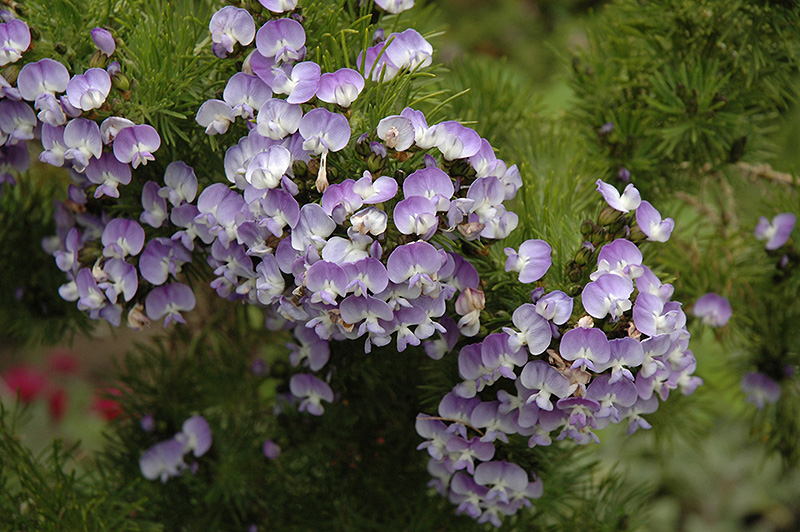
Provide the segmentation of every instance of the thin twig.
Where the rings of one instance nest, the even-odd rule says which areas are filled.
[[[768,164],[755,164],[755,165],[744,162],[740,162],[736,165],[742,173],[744,175],[753,177],[766,179],[770,181],[791,185],[798,185],[798,179],[790,174],[776,171]]]

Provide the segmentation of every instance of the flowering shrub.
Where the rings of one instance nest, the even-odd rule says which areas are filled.
[[[69,171],[68,197],[55,206],[56,233],[42,243],[65,278],[58,292],[91,319],[141,330],[162,319],[164,328],[185,326],[210,289],[220,298],[251,308],[271,331],[293,336],[284,353],[290,369],[276,377],[283,398],[275,403],[275,418],[290,411],[319,417],[346,398],[333,376],[344,369],[330,355],[340,344],[377,357],[416,348],[441,366],[456,368],[435,406],[416,415],[417,449],[428,453],[429,485],[471,519],[497,526],[547,493],[548,486],[518,448],[534,453],[563,440],[579,445],[599,442],[598,430],[625,422],[628,434],[652,427],[648,419],[675,390],[690,396],[701,383],[683,305],[652,259],[677,228],[629,183],[622,192],[600,178],[594,183],[605,203],[597,217],[580,225],[582,243],[568,262],[549,238],[523,238],[520,217],[524,172],[499,158],[489,141],[460,120],[441,120],[442,108],[426,106],[426,78],[432,75],[434,48],[427,36],[412,28],[401,29],[399,14],[414,7],[414,0],[345,4],[354,21],[340,33],[319,30],[314,11],[289,0],[226,4],[210,17],[204,51],[214,58],[205,74],[214,81],[198,92],[192,128],[204,132],[208,146],[225,149],[221,165],[186,164],[170,132],[136,117],[124,103],[147,79],[132,84],[125,72],[131,59],[112,31],[98,26],[89,35],[96,49],[85,71],[51,57],[28,60],[37,32],[18,17],[0,24],[1,65],[20,63],[14,78],[0,77],[0,137],[3,159],[2,187],[14,187],[16,176],[30,167],[30,150],[38,151],[39,162]],[[184,420],[178,432],[149,412],[139,412],[139,471],[148,481],[211,473],[217,426],[210,409],[172,414]],[[777,267],[790,272],[793,213],[760,219],[754,233],[770,253],[782,254]],[[711,327],[725,327],[733,313],[728,299],[711,292],[694,302],[693,315]],[[780,385],[763,373],[748,373],[741,388],[759,409],[780,399]],[[261,437],[260,453],[277,464],[291,448]],[[500,311],[494,280],[501,269],[506,273],[508,312]],[[362,22],[395,15],[390,33]],[[600,128],[600,136],[613,135],[615,127],[610,121]],[[624,166],[617,175],[625,182],[635,178]],[[521,242],[499,252],[498,240]],[[564,270],[566,282],[556,281],[553,267]],[[206,459],[186,464],[188,454]]]

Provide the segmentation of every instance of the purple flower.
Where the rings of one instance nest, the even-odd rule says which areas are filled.
[[[210,99],[202,104],[197,113],[195,118],[197,123],[205,128],[205,133],[209,135],[224,134],[233,120],[232,115],[233,109],[229,104],[221,100],[215,99]]]
[[[290,380],[290,388],[292,395],[301,400],[299,407],[300,412],[306,411],[310,414],[318,416],[322,415],[325,411],[320,401],[333,402],[334,397],[332,390],[328,384],[310,374],[295,374]]]
[[[403,183],[403,192],[405,197],[418,196],[424,197],[432,201],[436,207],[437,211],[447,211],[450,205],[450,201],[455,193],[454,185],[450,177],[443,171],[435,166],[418,170],[407,176]]]
[[[359,337],[368,332],[378,335],[383,335],[387,332],[378,322],[379,319],[387,322],[392,320],[394,316],[392,310],[386,302],[371,296],[359,296],[351,295],[344,299],[339,306],[342,319],[345,323],[353,325],[359,325],[357,333]]]
[[[100,159],[102,153],[102,139],[100,133],[99,128],[95,122],[84,118],[78,118],[70,121],[66,126],[63,137],[65,146],[68,148],[64,154],[64,159],[73,160],[73,168],[79,172],[83,172],[88,165],[92,157]]]
[[[91,32],[91,37],[96,47],[104,54],[109,57],[113,54],[116,48],[116,44],[112,35],[109,31],[99,27],[95,27]]]
[[[37,120],[35,113],[28,105],[20,101],[13,101],[3,98],[0,102],[0,134],[0,140],[4,140],[4,136],[8,136],[7,144],[15,144],[21,140],[30,140],[34,138],[34,127],[36,126]]]
[[[641,198],[640,194],[633,184],[628,184],[621,195],[615,187],[598,179],[596,182],[597,188],[609,206],[618,211],[625,213],[638,208],[641,202]]]
[[[377,127],[377,134],[379,138],[385,142],[386,147],[399,151],[404,151],[411,147],[414,141],[415,131],[411,121],[407,118],[397,115],[384,117],[379,123]]]
[[[518,465],[510,462],[502,461],[494,461],[492,462],[484,462],[477,466],[474,477],[476,483],[482,486],[491,487],[491,488],[484,497],[486,501],[498,500],[500,502],[509,503],[512,495],[517,492],[524,492],[528,486],[528,476],[525,470]]]
[[[633,280],[643,274],[642,259],[642,254],[636,245],[625,239],[617,239],[603,247],[598,255],[597,270],[589,276],[594,281],[606,273],[612,273],[618,276],[626,277]]]
[[[346,118],[342,115],[334,113],[322,108],[316,108],[305,114],[300,121],[299,131],[304,140],[303,149],[318,154],[338,151],[344,148],[350,140],[351,130]]]
[[[422,196],[411,196],[397,203],[393,213],[393,219],[397,228],[402,234],[409,235],[413,234],[418,236],[423,239],[427,239],[433,236],[438,224],[438,218],[436,215],[436,207],[432,201]]]
[[[247,10],[229,6],[224,6],[212,16],[209,26],[213,43],[212,49],[217,57],[224,58],[233,51],[235,43],[240,43],[244,46],[250,45],[255,36],[255,25],[252,17]]]
[[[783,246],[788,240],[794,227],[796,219],[795,215],[787,212],[776,215],[771,222],[764,217],[760,217],[754,233],[757,240],[766,240],[767,242],[765,246],[767,250],[775,250]]]
[[[749,372],[742,378],[741,385],[743,392],[747,395],[746,402],[753,404],[761,411],[767,403],[774,404],[779,400],[781,393],[781,388],[780,384],[771,378],[764,374],[759,372]]]
[[[87,111],[101,107],[105,101],[111,89],[111,81],[110,77],[106,71],[100,68],[90,68],[83,74],[77,75],[72,78],[67,85],[66,90],[66,95],[69,102],[75,108]]]
[[[100,126],[100,132],[104,144],[109,145],[113,142],[119,131],[127,127],[130,127],[136,125],[131,120],[121,117],[112,116],[103,121]]]
[[[233,75],[228,82],[224,90],[223,97],[224,101],[232,107],[231,117],[255,118],[255,113],[259,111],[263,104],[272,97],[272,93],[269,87],[262,80],[255,76],[240,72]]]
[[[4,23],[0,23],[0,67],[10,63],[14,63],[21,58],[22,53],[26,51],[30,45],[31,41],[30,31],[26,23],[18,19],[14,19]]]
[[[136,221],[120,218],[115,218],[108,223],[105,228],[102,235],[103,255],[110,258],[124,258],[127,256],[136,256],[142,249],[144,244],[145,234],[141,226]]]
[[[143,211],[140,217],[140,221],[149,225],[155,228],[161,227],[168,217],[166,200],[159,195],[159,189],[158,184],[152,181],[147,181],[144,186],[142,193],[142,203]]]
[[[563,325],[570,318],[573,308],[573,299],[560,291],[553,291],[537,299],[535,303],[536,312],[557,325]]]
[[[260,108],[257,118],[257,130],[260,135],[275,140],[280,140],[298,131],[303,113],[300,105],[290,104],[286,100],[278,99],[270,99]]]
[[[549,346],[552,338],[552,334],[549,322],[536,312],[536,307],[532,304],[523,304],[515,310],[512,316],[512,322],[519,330],[519,332],[507,327],[502,328],[509,336],[509,346],[513,351],[523,346],[527,345],[529,352],[533,355],[537,355],[543,353]]]
[[[290,152],[285,148],[281,146],[272,146],[265,151],[257,154],[251,160],[247,167],[245,175],[245,180],[256,189],[273,189],[278,187],[281,183],[282,177],[289,169],[292,163],[292,158]]]
[[[445,121],[436,126],[440,132],[439,141],[436,146],[441,152],[445,159],[449,161],[457,159],[473,157],[480,150],[481,146],[481,138],[475,131],[454,121]]]
[[[341,68],[335,72],[322,74],[319,81],[319,85],[316,95],[318,99],[324,102],[338,105],[345,108],[349,107],[358,96],[364,88],[365,84],[363,76],[357,71],[347,68]]]
[[[327,364],[330,354],[330,350],[329,343],[318,336],[313,329],[308,328],[302,325],[298,325],[293,331],[295,338],[299,341],[300,345],[289,343],[285,344],[287,348],[291,349],[289,356],[290,363],[296,367],[306,359],[306,365],[314,372],[318,371]]]
[[[33,63],[29,63],[23,66],[18,76],[17,83],[21,97],[28,101],[35,101],[40,95],[47,94],[53,96],[57,93],[65,92],[70,79],[69,73],[64,65],[59,62],[48,58]]]
[[[79,310],[98,310],[106,304],[106,298],[103,292],[98,286],[90,268],[81,268],[75,277],[78,298],[78,306]]]
[[[146,165],[148,161],[154,160],[156,158],[151,154],[158,150],[161,144],[161,140],[156,130],[152,126],[144,124],[127,127],[119,131],[114,141],[113,150],[114,154],[119,161],[125,163],[130,163],[135,170],[140,164]]]
[[[389,62],[395,66],[398,70],[407,69],[411,71],[429,66],[432,61],[433,47],[415,30],[410,28],[400,33],[391,34],[386,41],[391,41],[384,51],[384,54]]]
[[[324,302],[330,305],[337,305],[336,297],[346,294],[346,289],[348,282],[348,278],[345,272],[336,263],[319,260],[312,265],[307,271],[305,277],[306,287],[312,294],[310,300],[311,303],[315,303]]]
[[[565,332],[560,343],[560,354],[566,361],[573,361],[572,369],[588,369],[595,371],[595,363],[602,364],[608,362],[610,355],[610,348],[608,340],[604,332],[600,329],[578,327]]]
[[[142,455],[139,462],[140,469],[144,477],[150,480],[160,479],[162,483],[166,482],[170,477],[179,476],[181,472],[186,466],[183,461],[184,449],[183,444],[175,439],[170,439],[155,444]]]
[[[297,5],[297,0],[259,0],[260,3],[267,9],[275,13],[281,13],[295,9]]]
[[[201,415],[196,415],[187,419],[182,425],[182,431],[175,435],[175,440],[180,441],[183,445],[183,454],[192,451],[195,457],[199,457],[205,454],[209,450],[212,443],[212,439],[211,430],[206,420]]]
[[[182,161],[174,161],[168,165],[165,171],[164,179],[166,186],[159,190],[159,197],[168,198],[171,204],[176,207],[185,202],[192,202],[195,198],[197,193],[198,183],[196,176],[193,169]]]
[[[526,405],[535,401],[538,407],[543,410],[548,411],[554,410],[549,398],[554,395],[560,398],[568,396],[572,392],[569,380],[546,362],[541,360],[535,360],[527,363],[523,369],[520,378],[521,384],[526,388],[535,392],[530,395],[526,401]]]
[[[623,313],[631,308],[630,296],[633,291],[633,284],[628,278],[612,274],[604,274],[585,286],[581,295],[583,306],[587,313],[594,318],[601,319],[608,315],[613,319],[619,318]]]
[[[417,146],[422,149],[428,149],[438,145],[448,133],[444,127],[440,129],[437,125],[429,127],[423,113],[407,107],[401,112],[401,116],[408,118],[411,122],[415,131],[415,136],[414,141]]]
[[[704,323],[712,327],[722,327],[726,324],[733,314],[730,302],[720,295],[713,292],[701,295],[694,305],[694,315],[699,318]]]
[[[105,291],[106,296],[112,304],[116,304],[118,295],[123,294],[125,301],[130,301],[135,294],[138,288],[138,275],[135,267],[121,259],[114,258],[107,261],[102,268],[107,277],[106,281],[99,283],[98,288]]]
[[[414,7],[414,0],[375,0],[375,4],[386,11],[390,13],[395,14],[405,11]]]
[[[632,380],[624,379],[612,382],[613,377],[608,375],[598,375],[586,389],[586,398],[600,403],[600,408],[595,415],[596,419],[602,423],[596,428],[602,428],[605,423],[612,421],[617,424],[620,420],[620,407],[627,408],[633,406],[638,398],[638,392]]]
[[[263,445],[262,450],[265,457],[271,460],[275,460],[280,456],[281,452],[281,448],[275,442],[270,439],[266,439]]]
[[[513,248],[505,248],[505,253],[508,257],[505,267],[505,271],[512,271],[519,272],[519,282],[524,283],[531,283],[536,281],[543,277],[551,265],[551,247],[544,240],[529,240],[521,243],[518,254]]]
[[[678,303],[672,302],[664,303],[659,297],[649,293],[640,293],[633,308],[633,318],[637,329],[649,336],[656,336],[660,334],[669,334],[684,328],[686,318]]]
[[[408,282],[411,287],[418,285],[422,287],[424,291],[427,289],[431,290],[439,286],[434,278],[442,264],[442,258],[437,250],[430,244],[423,241],[419,241],[399,246],[392,252],[387,261],[387,269],[389,280],[396,284]]]
[[[636,211],[636,218],[637,224],[642,231],[648,238],[648,240],[659,242],[664,242],[668,241],[674,226],[674,220],[671,218],[667,218],[662,221],[660,213],[647,201],[642,201]]]
[[[315,95],[319,85],[320,73],[320,67],[316,63],[309,61],[305,61],[292,66],[287,64],[279,68],[272,69],[272,77],[268,84],[276,94],[283,94],[287,95],[286,101],[291,104],[299,104],[307,102]]]
[[[104,196],[119,198],[118,185],[125,185],[129,184],[131,180],[131,170],[129,165],[121,163],[111,154],[106,152],[102,154],[100,158],[91,160],[85,170],[86,177],[90,182],[98,185],[93,197],[98,198]]]
[[[386,176],[382,176],[373,181],[372,175],[368,171],[364,171],[362,177],[354,183],[353,191],[360,195],[364,203],[368,205],[382,203],[395,197],[398,189],[397,183],[393,178]]]
[[[168,326],[170,322],[174,321],[186,324],[185,320],[180,313],[182,311],[191,311],[195,306],[196,302],[195,297],[190,287],[180,283],[172,283],[167,285],[159,286],[149,293],[145,302],[147,316],[152,320],[158,320],[166,316],[164,327]]]
[[[302,25],[298,22],[290,18],[280,18],[269,21],[260,28],[255,38],[257,50],[263,57],[274,59],[275,63],[301,60],[305,53],[306,35]]]

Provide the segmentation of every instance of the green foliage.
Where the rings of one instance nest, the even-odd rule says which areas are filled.
[[[589,48],[574,58],[571,83],[576,95],[576,117],[581,121],[584,136],[603,175],[613,178],[622,167],[627,168],[639,186],[648,189],[666,185],[690,186],[686,170],[693,172],[705,167],[716,169],[750,154],[758,156],[766,146],[764,137],[778,113],[785,110],[797,99],[796,82],[800,41],[797,34],[798,11],[788,6],[765,2],[704,0],[700,2],[679,0],[662,0],[644,3],[621,0],[602,12],[589,32]],[[600,133],[601,125],[611,122],[616,127],[612,133]]]
[[[0,482],[0,526],[5,530],[45,532],[87,530],[97,531],[156,532],[164,530],[161,525],[141,519],[136,514],[144,509],[145,500],[133,498],[133,489],[138,480],[134,480],[132,485],[115,484],[112,479],[119,483],[118,475],[98,468],[88,473],[77,473],[78,459],[75,448],[66,448],[57,439],[41,456],[35,457],[20,443],[15,434],[19,413],[2,410],[0,414]]]

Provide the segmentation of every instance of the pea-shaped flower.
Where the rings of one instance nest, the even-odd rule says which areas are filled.
[[[109,74],[104,70],[100,68],[91,68],[83,74],[77,75],[72,78],[67,85],[66,90],[67,99],[72,106],[83,111],[87,111],[101,107],[105,101],[111,89],[111,80]]]
[[[127,163],[131,163],[134,169],[143,164],[156,158],[151,154],[159,149],[161,140],[156,130],[151,126],[145,124],[127,127],[119,131],[114,141],[113,150],[115,156],[120,162]]]
[[[237,42],[245,46],[249,45],[255,37],[255,25],[252,17],[247,10],[230,6],[225,6],[213,15],[209,24],[209,29],[213,40],[212,50],[217,57],[224,58],[233,51],[234,46]]]

